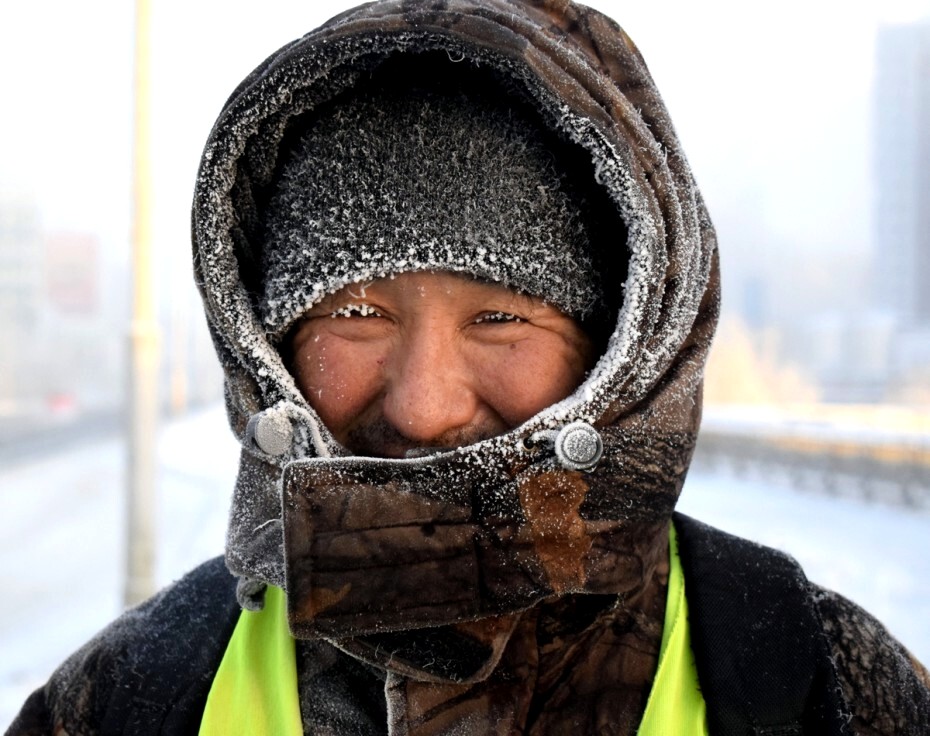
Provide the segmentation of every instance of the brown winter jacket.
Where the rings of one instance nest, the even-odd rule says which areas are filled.
[[[225,375],[230,423],[244,446],[230,520],[226,565],[239,579],[237,595],[242,606],[259,607],[267,583],[287,588],[290,628],[298,639],[301,707],[307,733],[484,734],[636,733],[654,675],[665,606],[668,526],[692,455],[700,419],[702,370],[718,315],[719,279],[715,233],[661,98],[635,45],[611,19],[565,0],[392,0],[350,10],[272,55],[230,97],[207,142],[195,192],[192,225],[196,277]],[[315,108],[397,58],[412,54],[431,73],[479,66],[531,107],[582,161],[623,224],[600,239],[611,334],[601,358],[575,393],[502,436],[427,458],[395,461],[347,457],[300,393],[280,352],[261,328],[261,215],[283,151]],[[920,734],[930,730],[928,676],[875,621],[833,593],[811,594],[836,663],[835,674],[847,701],[833,716],[862,734]],[[95,677],[119,688],[115,662],[131,667],[134,633],[115,659],[105,637],[81,652],[30,703],[14,733],[89,733],[108,696],[95,688]],[[579,469],[559,443],[573,425],[602,444],[590,465]],[[753,621],[756,628],[785,625],[782,619]]]

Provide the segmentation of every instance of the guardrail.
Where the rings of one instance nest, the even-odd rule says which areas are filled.
[[[800,489],[922,509],[930,509],[930,435],[849,429],[830,426],[793,425],[749,426],[745,424],[710,421],[705,423],[699,436],[694,462],[695,469],[729,470],[738,476],[777,479]]]

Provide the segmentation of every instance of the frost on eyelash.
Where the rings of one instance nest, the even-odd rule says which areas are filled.
[[[367,304],[350,304],[339,308],[331,312],[331,318],[342,317],[349,317],[356,315],[365,317],[370,316],[381,316],[379,312],[374,308]]]
[[[486,323],[509,322],[522,322],[525,320],[519,316],[499,311],[497,312],[483,315],[474,320],[474,324]]]
[[[374,282],[373,281],[361,282],[363,283],[358,284],[359,292],[358,294],[354,293],[351,288],[347,289],[348,293],[354,298],[363,299],[367,297],[367,288],[371,286]]]

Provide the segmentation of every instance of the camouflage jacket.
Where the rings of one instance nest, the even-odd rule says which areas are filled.
[[[808,583],[788,558],[679,516],[676,521],[681,540],[695,651],[712,734],[746,734],[745,719],[763,720],[752,733],[920,735],[930,733],[930,676],[872,617],[842,597]],[[417,715],[408,696],[407,711],[389,713],[391,675],[344,653],[336,644],[321,640],[299,642],[299,688],[305,732],[340,734],[634,733],[641,713],[623,714],[609,678],[630,652],[608,644],[611,630],[630,628],[624,608],[597,596],[544,603],[523,615],[519,627],[531,636],[513,636],[499,669],[477,684],[457,687],[456,699],[433,699],[430,716]],[[8,736],[196,733],[212,680],[240,610],[235,598],[235,580],[217,558],[117,621],[74,655],[26,703]],[[817,629],[810,650],[801,655],[805,637],[797,635],[807,616]],[[501,703],[524,702],[521,714],[501,722]],[[746,700],[764,692],[766,702],[746,707]],[[440,659],[451,654],[436,647],[430,654]],[[459,649],[451,658],[468,658],[468,649]]]

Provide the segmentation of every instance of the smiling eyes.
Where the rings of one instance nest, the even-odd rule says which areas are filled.
[[[334,319],[338,317],[345,318],[359,317],[363,318],[380,317],[384,316],[376,308],[364,303],[358,304],[347,304],[331,312],[330,317]],[[506,324],[521,323],[525,321],[522,317],[502,311],[480,314],[471,324]]]

